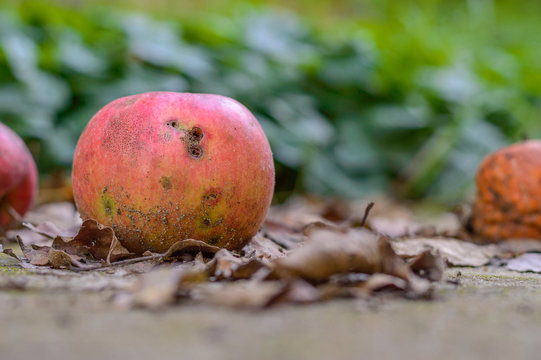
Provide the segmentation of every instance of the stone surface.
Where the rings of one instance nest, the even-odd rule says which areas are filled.
[[[267,359],[485,359],[493,358],[537,359],[541,326],[541,274],[505,271],[493,268],[453,268],[447,271],[450,279],[459,279],[460,285],[441,284],[436,291],[436,300],[431,301],[398,299],[392,300],[345,300],[307,306],[290,306],[257,312],[232,310],[205,306],[183,305],[158,312],[142,310],[122,311],[115,309],[110,301],[111,292],[105,287],[99,287],[99,274],[80,276],[91,276],[94,284],[69,290],[62,287],[63,279],[49,279],[47,274],[36,275],[21,271],[0,271],[0,317],[0,359],[91,359],[108,358],[141,359]],[[30,285],[30,290],[7,290],[6,284],[18,281]],[[130,276],[118,280],[117,288],[129,287]],[[67,275],[65,280],[73,283],[79,278],[75,275]],[[42,280],[48,282],[46,287],[38,287]]]

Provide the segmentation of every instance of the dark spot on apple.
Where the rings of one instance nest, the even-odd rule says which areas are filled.
[[[203,151],[201,147],[201,146],[194,144],[190,144],[188,147],[188,152],[191,157],[197,159],[202,157],[203,155]]]
[[[208,243],[211,245],[215,245],[219,243],[221,239],[221,237],[219,236],[215,236],[210,238],[209,237]]]
[[[166,190],[170,190],[172,187],[171,181],[170,177],[166,176],[162,176],[160,179],[160,183],[162,187]]]
[[[119,207],[117,210],[117,215],[120,216],[121,216],[121,211]]]
[[[177,129],[178,129],[179,125],[178,121],[173,119],[166,122],[166,125],[172,128]]]
[[[204,220],[203,218],[203,224],[204,226],[209,227],[211,224],[211,220],[209,218],[205,218]]]
[[[199,143],[202,139],[204,135],[202,130],[198,127],[195,127],[190,130],[189,130],[187,134],[188,136],[188,140],[193,143]]]
[[[216,206],[220,201],[221,199],[221,190],[217,188],[211,188],[206,194],[202,196],[202,206],[207,208]]]

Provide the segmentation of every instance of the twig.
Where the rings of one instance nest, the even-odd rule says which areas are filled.
[[[374,207],[375,203],[373,202],[371,202],[366,206],[365,211],[363,217],[361,221],[358,226],[359,227],[364,227],[368,218],[369,214],[371,210]]]
[[[158,259],[160,260],[166,257],[165,254],[157,254],[135,258],[116,261],[109,264],[102,265],[90,266],[83,268],[78,268],[74,267],[70,269],[75,272],[79,272],[95,270],[99,270],[126,265],[132,264],[145,261]]]
[[[26,260],[26,246],[19,235],[16,235],[17,242],[19,246],[20,247],[24,257]]]
[[[5,204],[5,208],[10,216],[19,224],[23,222],[24,220],[22,216],[9,204]]]

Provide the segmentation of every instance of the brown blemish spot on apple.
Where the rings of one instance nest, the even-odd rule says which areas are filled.
[[[166,176],[162,176],[160,179],[160,183],[162,187],[166,190],[170,190],[172,187],[171,181],[170,177]]]
[[[209,207],[217,205],[220,199],[219,198],[219,192],[214,190],[211,190],[211,191],[204,195],[203,196],[202,198],[203,206]]]
[[[200,145],[194,144],[190,144],[189,146],[188,144],[187,150],[189,154],[192,158],[198,159],[202,157],[203,155],[203,151]]]
[[[216,245],[220,242],[221,238],[220,236],[214,236],[210,238],[209,237],[208,243],[211,245]]]
[[[203,138],[204,134],[202,130],[198,127],[195,127],[193,128],[187,132],[188,141],[192,143],[200,143],[200,142]]]

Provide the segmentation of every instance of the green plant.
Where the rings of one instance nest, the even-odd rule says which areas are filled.
[[[541,63],[537,61],[541,51],[534,36],[539,26],[534,15],[539,6],[529,0],[526,7],[507,1],[450,2],[434,0],[399,2],[389,0],[371,3],[372,15],[344,20],[340,25],[318,27],[288,12],[246,7],[228,17],[215,14],[179,19],[158,19],[136,13],[99,8],[88,11],[30,1],[16,11],[5,11],[0,14],[0,120],[13,127],[29,141],[43,173],[59,166],[70,167],[75,141],[90,118],[103,105],[120,96],[160,90],[218,93],[238,99],[257,115],[268,136],[275,156],[277,175],[277,199],[283,199],[294,191],[305,191],[327,195],[358,196],[391,190],[406,197],[430,197],[447,202],[456,202],[472,189],[475,169],[485,154],[519,138],[540,136]]]

